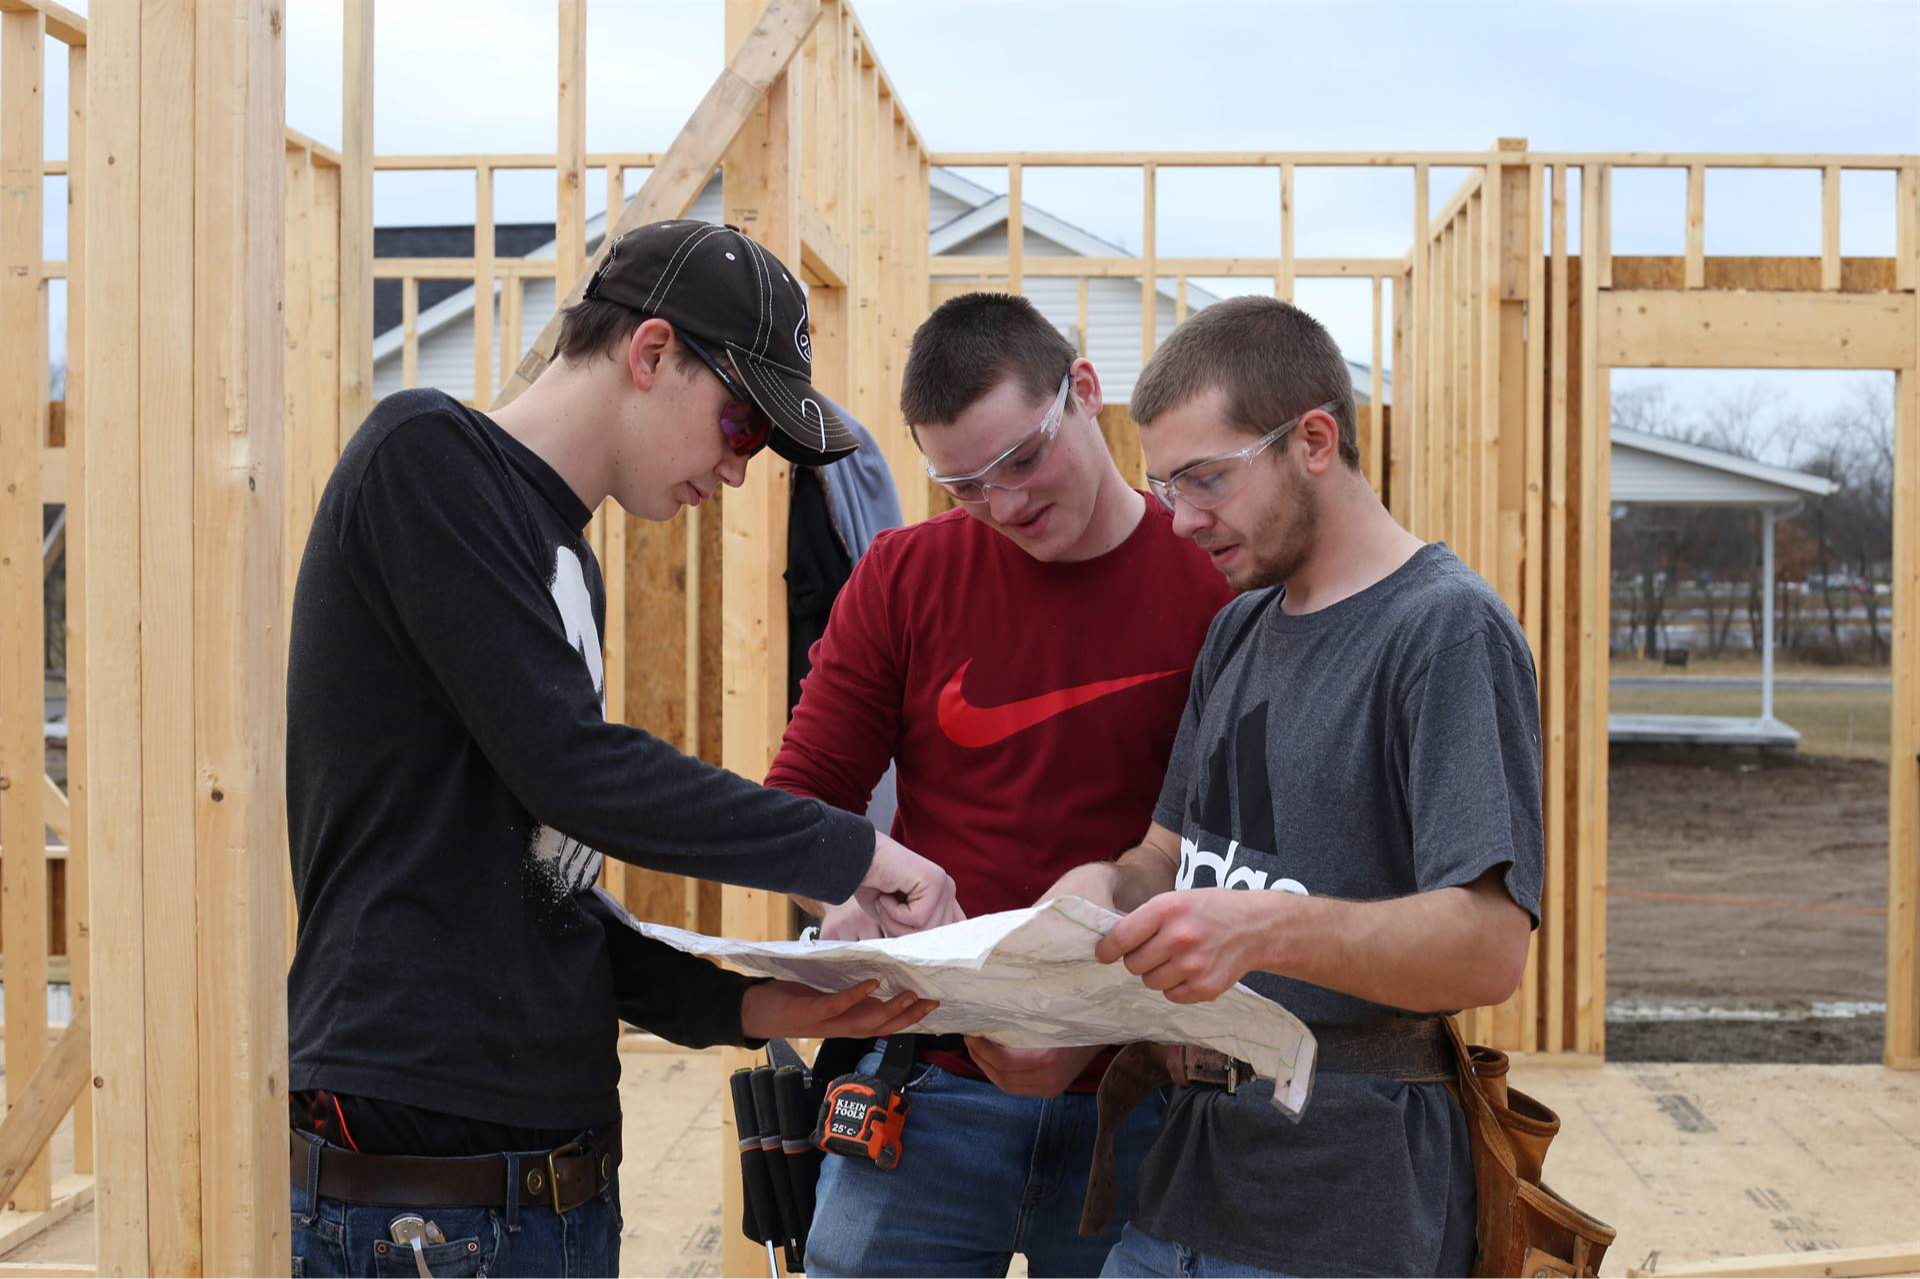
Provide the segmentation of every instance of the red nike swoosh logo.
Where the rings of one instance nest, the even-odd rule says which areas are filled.
[[[953,743],[964,748],[977,748],[994,744],[1063,712],[1138,685],[1186,673],[1185,668],[1099,681],[993,707],[978,707],[968,702],[962,690],[964,677],[971,664],[971,658],[957,669],[938,695],[937,712],[939,725]]]

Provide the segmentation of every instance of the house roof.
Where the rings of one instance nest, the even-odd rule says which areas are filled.
[[[466,225],[374,227],[374,256],[378,258],[467,258],[474,253],[474,227]],[[506,223],[495,227],[495,255],[505,257],[523,257],[539,246],[555,241],[554,223]],[[374,290],[374,334],[382,334],[401,325],[403,313],[402,284],[397,280],[376,280]],[[458,280],[423,279],[418,282],[418,305],[423,312],[451,296],[471,293],[471,285]]]
[[[1838,489],[1836,482],[1809,473],[1773,466],[1712,448],[1618,427],[1612,429],[1611,501],[1642,505],[1711,505],[1792,506],[1811,497],[1827,496]]]

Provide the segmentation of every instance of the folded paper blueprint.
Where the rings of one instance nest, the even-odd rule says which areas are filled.
[[[635,922],[635,927],[658,941],[754,974],[794,980],[822,990],[842,990],[864,979],[879,979],[881,998],[909,989],[941,1006],[913,1028],[916,1033],[980,1035],[1017,1049],[1152,1041],[1206,1046],[1251,1063],[1261,1078],[1274,1081],[1273,1102],[1296,1118],[1310,1097],[1316,1046],[1309,1029],[1281,1005],[1239,984],[1213,1002],[1177,1004],[1148,988],[1121,964],[1104,965],[1094,960],[1094,944],[1122,917],[1081,898],[1067,896],[1021,910],[991,914],[908,936],[876,940],[751,942],[711,937],[665,926]]]

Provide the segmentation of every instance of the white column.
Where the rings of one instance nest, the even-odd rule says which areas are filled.
[[[1769,507],[1763,510],[1763,630],[1762,719],[1770,722],[1773,718],[1774,670],[1775,592],[1774,565],[1776,510]]]

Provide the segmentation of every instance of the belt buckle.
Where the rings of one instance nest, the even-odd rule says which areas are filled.
[[[561,1216],[588,1201],[584,1200],[570,1208],[563,1206],[560,1191],[560,1181],[555,1163],[556,1159],[570,1155],[585,1153],[585,1148],[577,1142],[571,1141],[550,1151],[546,1155],[551,1204],[556,1214]]]

